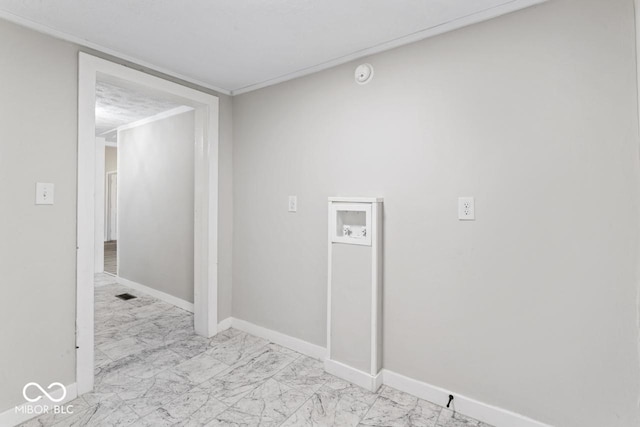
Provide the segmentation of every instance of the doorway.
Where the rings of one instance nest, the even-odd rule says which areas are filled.
[[[81,52],[79,58],[78,173],[77,258],[77,312],[76,353],[78,394],[92,391],[94,382],[94,280],[96,244],[95,217],[96,142],[95,131],[96,126],[95,117],[96,84],[98,80],[113,83],[123,87],[142,87],[162,93],[168,98],[193,109],[195,114],[194,205],[193,247],[194,251],[194,300],[193,307],[195,332],[200,335],[210,337],[216,334],[218,329],[217,310],[217,217],[218,195],[217,184],[218,162],[218,98],[214,96],[167,81]],[[117,213],[113,227],[117,236]],[[117,189],[117,175],[113,179]],[[117,211],[117,196],[114,203]]]
[[[104,259],[104,272],[114,275],[118,275],[117,264],[117,205],[117,171],[111,171],[106,174],[105,223]]]

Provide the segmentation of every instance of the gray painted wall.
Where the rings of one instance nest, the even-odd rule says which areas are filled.
[[[640,426],[637,310],[639,183],[634,13],[632,0],[556,0],[510,15],[358,61],[374,65],[375,79],[365,87],[353,83],[355,62],[234,98],[234,272],[233,316],[321,345],[325,345],[327,264],[327,197],[340,195],[385,197],[384,308],[384,368],[559,426]],[[457,221],[458,196],[476,196],[476,222]],[[298,195],[298,214],[287,213],[287,195]]]
[[[0,301],[0,361],[0,413],[23,401],[22,388],[29,380],[45,384],[57,381],[67,384],[75,382],[76,204],[77,144],[77,75],[79,47],[21,27],[0,19],[0,82],[0,177],[0,193],[3,197],[2,206],[12,209],[0,209],[0,227],[4,241],[0,248],[0,284],[4,293]],[[219,319],[229,317],[231,310],[231,230],[232,200],[231,183],[232,143],[231,98],[208,90],[202,90],[220,97],[219,242]],[[35,185],[38,181],[56,183],[55,206],[34,206]],[[101,53],[82,48],[86,52],[171,80],[176,80]],[[187,86],[198,89],[195,85],[182,82]]]
[[[234,213],[233,206],[233,193],[232,189],[233,177],[233,144],[232,97],[226,96],[219,96],[219,137],[218,206],[218,319],[222,320],[232,316],[232,270],[233,218]]]
[[[191,111],[118,132],[119,150],[118,191],[118,272],[119,276],[193,303],[194,291],[194,186],[195,114]]]
[[[113,147],[105,147],[105,173],[110,172],[117,171],[117,148]]]
[[[0,124],[0,193],[2,197],[0,212],[0,227],[2,238],[0,246],[0,338],[0,413],[23,401],[22,389],[27,382],[34,381],[47,385],[56,380],[66,384],[75,382],[75,300],[77,120],[77,49],[71,45],[57,41],[0,21]],[[55,204],[51,206],[34,206],[36,182],[51,182],[55,184]]]
[[[109,208],[109,194],[108,190],[109,184],[109,172],[117,172],[117,147],[105,147],[105,151],[104,184],[104,201],[105,213],[103,219],[104,227],[104,231],[103,240],[106,241],[110,240],[108,222],[108,214],[107,212]],[[117,196],[117,188],[116,189],[116,198]]]
[[[554,0],[541,6],[367,59],[377,68],[373,83],[360,88],[352,83],[354,63],[234,99],[220,95],[220,319],[228,317],[231,298],[231,217],[235,221],[234,316],[324,345],[326,281],[326,196],[338,194],[370,194],[386,196],[385,367],[557,425],[637,426],[638,375],[636,312],[638,185],[637,119],[632,2],[625,0]],[[0,117],[0,189],[6,209],[0,209],[4,245],[0,245],[0,275],[5,293],[0,301],[0,359],[0,412],[22,401],[21,391],[26,381],[74,381],[77,47],[0,20],[0,82]],[[461,224],[455,220],[455,197],[476,195],[478,222]],[[56,182],[56,206],[33,206],[35,181]],[[299,195],[299,213],[286,214],[286,195]],[[233,199],[239,208],[232,210],[231,183],[236,183]],[[581,215],[575,215],[575,205],[586,206]],[[231,146],[231,136],[240,139],[237,148]],[[232,130],[231,105],[237,122]],[[344,158],[355,157],[356,168]]]

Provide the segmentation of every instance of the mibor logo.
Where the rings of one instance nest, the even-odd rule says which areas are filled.
[[[26,419],[30,416],[35,416],[45,414],[73,414],[73,405],[63,405],[59,404],[66,399],[68,393],[66,387],[59,382],[54,382],[48,385],[46,389],[36,382],[29,382],[23,388],[23,396],[27,402],[23,404],[15,407],[15,412],[20,417]]]
[[[67,392],[66,387],[62,384],[58,382],[54,382],[49,385],[46,390],[41,386],[37,383],[31,382],[25,385],[23,389],[23,396],[27,401],[32,403],[37,402],[44,397],[55,403],[63,401],[65,399]],[[57,398],[51,395],[47,390],[51,392],[58,390],[58,389],[62,389],[62,395]],[[29,397],[29,393],[33,395],[38,392],[29,391],[35,388],[41,392],[35,397]]]

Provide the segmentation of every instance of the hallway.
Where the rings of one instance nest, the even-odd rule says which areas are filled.
[[[104,242],[104,271],[113,275],[117,275],[117,241]]]

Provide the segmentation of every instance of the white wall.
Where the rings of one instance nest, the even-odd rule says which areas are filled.
[[[194,185],[195,115],[193,110],[118,132],[119,150],[118,189],[118,272],[119,276],[193,303],[194,289]]]
[[[22,389],[27,382],[35,381],[45,385],[57,380],[65,384],[75,383],[75,296],[77,133],[77,89],[78,47],[0,19],[0,82],[0,177],[0,192],[3,198],[0,211],[0,229],[4,238],[0,250],[0,283],[3,293],[0,303],[0,413],[23,401]],[[220,202],[219,229],[224,231],[219,240],[219,314],[222,318],[230,316],[231,292],[230,260],[231,246],[231,154],[231,98],[208,90],[202,90],[220,97],[220,161],[219,180]],[[55,206],[34,206],[35,185],[38,181],[55,183]],[[120,63],[127,62],[84,48],[86,52]],[[173,81],[177,80],[131,64],[127,65]],[[193,84],[184,85],[198,89]]]
[[[326,212],[328,195],[377,196],[385,197],[384,304],[384,368],[558,426],[640,426],[637,309],[639,188],[637,99],[633,2],[629,0],[553,0],[548,3],[422,42],[363,59],[375,66],[375,77],[368,86],[353,83],[353,63],[234,98],[234,205],[233,316],[320,345],[325,345],[327,257]],[[458,196],[476,196],[476,222],[457,221]],[[298,214],[287,213],[287,195],[298,195]]]

